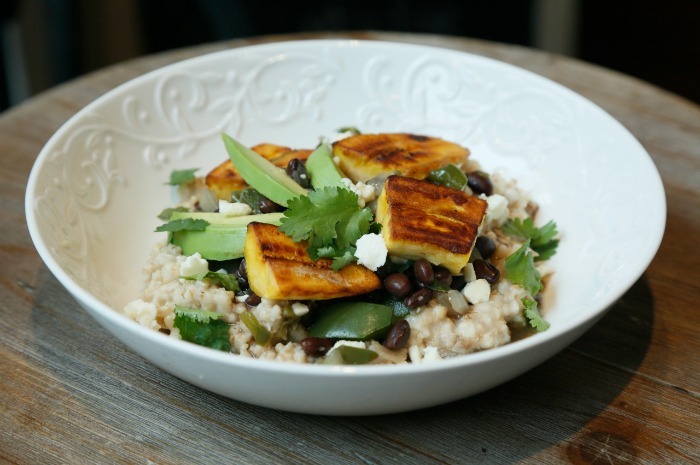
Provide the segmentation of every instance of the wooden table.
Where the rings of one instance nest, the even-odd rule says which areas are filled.
[[[93,321],[57,282],[35,253],[24,219],[24,192],[28,174],[41,147],[61,124],[95,98],[127,80],[155,68],[199,54],[273,40],[318,37],[309,35],[260,38],[217,43],[140,58],[101,70],[55,88],[5,113],[0,119],[0,314],[0,462],[31,464],[60,463],[488,463],[700,463],[700,283],[700,106],[634,79],[570,59],[522,48],[457,38],[377,33],[323,35],[422,43],[481,54],[518,65],[562,83],[605,108],[640,140],[653,157],[665,184],[669,208],[666,235],[658,255],[644,275],[590,332],[554,358],[515,380],[483,394],[440,407],[409,413],[375,417],[343,418],[304,416],[259,408],[207,393],[154,367],[121,344]]]

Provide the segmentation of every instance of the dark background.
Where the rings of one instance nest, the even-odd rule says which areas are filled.
[[[700,103],[700,1],[696,0],[482,0],[478,1],[434,0],[373,0],[337,1],[158,0],[0,0],[0,13],[3,44],[0,74],[0,109],[5,109],[45,89],[90,71],[137,56],[217,40],[278,33],[342,30],[375,30],[441,34],[471,37],[540,48],[568,55],[640,78]],[[541,25],[540,13],[548,6],[565,7],[570,14],[562,16],[562,40],[544,43],[538,35]]]

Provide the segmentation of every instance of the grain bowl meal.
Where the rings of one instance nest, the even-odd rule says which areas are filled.
[[[156,229],[168,237],[154,248],[144,269],[144,285],[140,297],[127,305],[123,313],[141,324],[174,337],[241,356],[304,363],[347,364],[425,363],[496,347],[528,333],[546,330],[549,326],[540,313],[544,284],[551,271],[546,263],[558,246],[556,224],[551,221],[539,227],[535,225],[537,207],[513,181],[483,172],[465,147],[434,137],[400,133],[365,134],[348,127],[331,141],[323,140],[315,150],[302,150],[265,143],[250,148],[223,134],[223,141],[230,158],[200,178],[195,169],[172,172],[170,181],[182,201],[159,215],[165,223]]]

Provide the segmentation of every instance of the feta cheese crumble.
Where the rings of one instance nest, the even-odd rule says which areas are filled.
[[[230,217],[250,215],[253,212],[250,206],[244,203],[240,202],[229,202],[225,200],[219,200],[219,212],[224,215]]]
[[[195,276],[208,272],[208,264],[207,260],[201,258],[200,253],[196,253],[190,256],[189,256],[181,263],[179,272],[180,276],[186,277],[190,277]]]
[[[479,198],[485,199],[488,204],[484,221],[483,224],[488,224],[492,223],[499,226],[505,222],[508,217],[508,202],[507,198],[499,194],[494,194],[488,197],[482,194]]]
[[[361,181],[354,183],[348,178],[342,178],[341,181],[345,187],[353,192],[358,195],[358,205],[361,207],[365,207],[366,204],[372,201],[376,198],[376,191],[374,187],[370,185],[368,185]]]
[[[477,280],[470,282],[463,288],[462,293],[471,304],[476,304],[489,301],[491,289],[490,284],[484,279],[477,279]]]
[[[370,233],[362,236],[356,241],[356,251],[354,255],[358,260],[357,263],[364,266],[372,271],[376,271],[380,267],[386,262],[388,251],[386,245],[382,236],[378,234]]]
[[[327,354],[329,354],[338,348],[342,346],[347,346],[362,349],[366,349],[366,343],[361,341],[339,340],[333,346],[328,352]]]

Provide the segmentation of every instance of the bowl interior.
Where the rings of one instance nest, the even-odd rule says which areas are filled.
[[[45,146],[33,169],[27,191],[27,217],[32,237],[45,263],[73,293],[93,297],[116,312],[139,294],[141,269],[154,242],[165,238],[152,230],[160,223],[156,214],[172,203],[170,188],[164,184],[173,169],[199,168],[202,175],[227,157],[219,133],[225,132],[248,144],[269,142],[298,147],[314,147],[320,138],[343,126],[356,126],[364,132],[403,131],[442,137],[465,145],[486,170],[514,178],[540,205],[539,222],[556,220],[563,239],[551,264],[557,270],[550,284],[546,315],[552,326],[548,338],[598,316],[639,278],[658,248],[665,222],[665,201],[659,175],[645,150],[620,124],[592,103],[555,83],[507,64],[468,54],[412,45],[355,41],[306,41],[263,45],[226,51],[182,62],[142,76],[106,94],[70,119]]]

